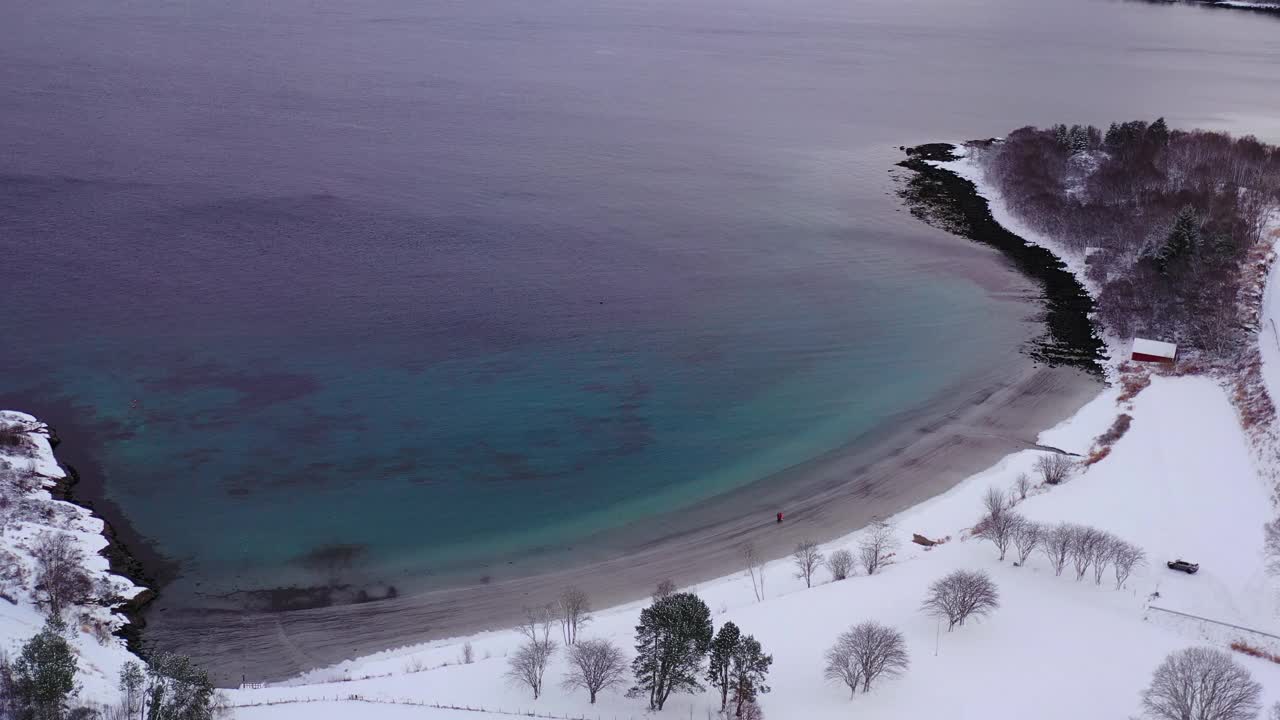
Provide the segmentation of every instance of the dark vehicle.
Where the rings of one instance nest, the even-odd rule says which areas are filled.
[[[1167,567],[1171,569],[1181,571],[1190,574],[1194,574],[1198,571],[1199,565],[1179,559],[1177,560],[1167,562]]]

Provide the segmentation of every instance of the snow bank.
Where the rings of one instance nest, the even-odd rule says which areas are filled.
[[[54,455],[46,426],[24,413],[0,410],[0,427],[20,426],[23,430],[31,449],[0,451],[0,488],[12,504],[0,510],[0,548],[14,555],[21,567],[24,581],[4,590],[10,599],[0,599],[0,650],[15,656],[23,644],[43,627],[45,617],[35,602],[35,563],[30,550],[35,539],[48,532],[69,533],[85,556],[85,568],[94,583],[110,586],[115,594],[127,600],[143,590],[124,578],[110,574],[108,560],[99,553],[107,547],[103,523],[84,508],[53,499],[49,489],[66,476]],[[114,702],[120,666],[134,658],[125,647],[123,641],[109,634],[122,626],[126,620],[106,608],[91,606],[69,609],[66,615],[75,632],[71,642],[79,660],[80,701]],[[17,488],[16,477],[34,477],[37,482],[30,488]]]

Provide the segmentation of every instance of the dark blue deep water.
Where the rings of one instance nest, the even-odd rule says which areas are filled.
[[[692,505],[851,442],[956,390],[998,379],[1038,328],[1026,285],[992,255],[916,223],[893,197],[896,145],[993,135],[1019,125],[1168,116],[1172,123],[1273,132],[1280,23],[1247,14],[1096,0],[797,0],[602,0],[126,1],[49,0],[6,7],[0,39],[0,403],[56,420],[94,487],[138,535],[181,568],[176,595],[326,581],[325,549],[355,552],[348,580],[410,584],[432,575],[479,574],[525,552],[569,546],[589,534]]]

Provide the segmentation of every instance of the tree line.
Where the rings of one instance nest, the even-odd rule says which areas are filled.
[[[1229,358],[1256,329],[1238,311],[1245,288],[1240,265],[1260,242],[1269,212],[1280,204],[1280,150],[1250,137],[1236,138],[1217,132],[1171,130],[1163,120],[1114,123],[1104,132],[1093,126],[1026,127],[1012,132],[1004,141],[990,145],[980,156],[988,175],[1017,215],[1036,230],[1086,257],[1086,276],[1099,289],[1097,304],[1099,320],[1123,337],[1137,335],[1177,342],[1210,358]]]

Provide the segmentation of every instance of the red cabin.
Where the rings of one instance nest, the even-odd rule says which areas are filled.
[[[1176,344],[1134,337],[1132,350],[1131,359],[1137,361],[1171,363],[1175,362],[1177,349]]]

